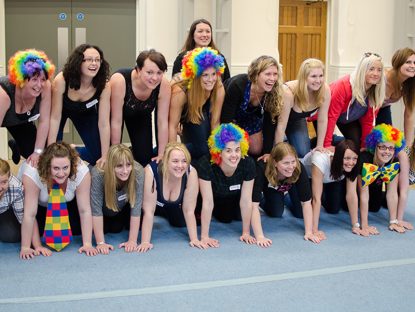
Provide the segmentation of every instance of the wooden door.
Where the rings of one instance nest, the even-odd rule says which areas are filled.
[[[303,60],[311,57],[321,59],[325,64],[326,40],[327,6],[327,2],[321,1],[316,2],[295,0],[280,0],[279,15],[279,31],[278,48],[280,56],[280,62],[283,66],[283,77],[285,81],[294,80],[296,79],[297,72]]]

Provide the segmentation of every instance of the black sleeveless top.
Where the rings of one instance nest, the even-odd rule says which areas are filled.
[[[93,96],[89,99],[85,101],[75,101],[71,100],[68,96],[68,91],[69,87],[67,83],[63,95],[62,112],[67,114],[74,113],[83,115],[93,113],[98,113],[99,104],[99,100],[101,93],[97,89]]]
[[[0,77],[0,85],[6,92],[10,99],[10,106],[5,115],[3,121],[1,125],[3,127],[9,127],[23,124],[35,121],[40,117],[40,109],[41,95],[38,96],[33,107],[30,111],[20,114],[16,113],[15,104],[15,94],[16,86],[11,83],[10,82],[7,76],[2,76],[4,77]]]
[[[124,77],[126,85],[125,97],[124,98],[123,112],[124,118],[133,117],[139,115],[150,115],[156,106],[158,99],[160,88],[160,84],[152,91],[148,99],[142,101],[136,98],[132,88],[131,71],[136,69],[121,69],[116,72],[119,73]]]

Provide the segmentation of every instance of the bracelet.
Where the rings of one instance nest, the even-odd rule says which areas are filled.
[[[43,149],[41,148],[35,148],[34,151],[34,153],[36,153],[40,155],[43,151]]]
[[[355,228],[360,228],[360,224],[361,223],[357,222],[353,224],[352,227]]]
[[[394,220],[390,220],[389,223],[389,224],[393,225],[391,224],[399,224],[399,223],[398,219],[392,219]]]
[[[105,241],[100,241],[102,242],[97,242],[97,245],[101,245],[105,244]]]

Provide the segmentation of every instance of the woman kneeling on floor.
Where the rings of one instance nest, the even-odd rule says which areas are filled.
[[[361,156],[362,169],[358,179],[358,183],[360,190],[361,228],[364,236],[380,234],[375,227],[368,225],[368,211],[378,212],[382,206],[387,207],[389,211],[389,230],[395,231],[401,233],[410,228],[409,223],[398,219],[398,206],[400,198],[398,193],[399,173],[400,167],[397,155],[405,146],[405,140],[402,132],[390,125],[384,124],[380,124],[373,128],[373,129],[366,138],[367,151],[363,152]],[[360,227],[359,223],[353,226]]]
[[[183,143],[171,142],[166,145],[165,151],[161,162],[152,161],[145,169],[143,212],[142,237],[141,243],[138,247],[138,252],[145,252],[153,248],[153,244],[150,243],[152,231],[154,214],[156,213],[166,218],[172,226],[179,227],[187,226],[190,246],[204,249],[208,247],[207,244],[199,240],[197,234],[197,227],[195,213],[195,209],[198,192],[198,178],[196,170],[190,165],[191,157],[189,152]]]
[[[98,166],[94,167],[91,172],[92,176],[91,193],[91,201],[94,231],[98,251],[103,254],[108,254],[113,248],[113,246],[105,242],[104,233],[118,233],[125,229],[129,229],[128,241],[121,243],[118,248],[124,248],[126,252],[134,252],[137,248],[137,239],[139,230],[141,209],[143,194],[144,171],[142,166],[134,160],[131,150],[126,146],[122,144],[118,144],[112,146],[109,150],[105,162],[104,170],[100,170]]]
[[[43,239],[46,244],[57,251],[61,250],[69,244],[73,235],[78,235],[82,233],[83,246],[78,249],[79,253],[85,252],[89,257],[95,255],[99,252],[92,246],[92,221],[90,201],[90,193],[91,177],[87,166],[81,161],[77,152],[65,142],[50,144],[40,156],[37,169],[26,163],[22,165],[21,170],[23,174],[22,180],[25,192],[24,205],[24,215],[22,225],[22,234],[20,258],[25,259],[30,259],[39,254],[46,256],[52,255],[50,249],[43,247],[40,238],[40,233],[43,233]]]

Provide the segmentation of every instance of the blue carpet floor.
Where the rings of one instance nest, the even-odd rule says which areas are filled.
[[[79,237],[65,250],[48,258],[38,257],[29,261],[23,261],[18,258],[19,244],[0,244],[0,311],[237,311],[380,311],[415,310],[414,282],[415,276],[415,231],[409,231],[404,234],[398,234],[387,230],[387,210],[383,209],[378,213],[369,213],[370,224],[377,226],[382,234],[366,238],[353,235],[350,230],[348,213],[342,212],[337,215],[328,215],[323,210],[320,224],[328,239],[318,245],[302,240],[303,223],[286,212],[281,219],[262,218],[265,234],[274,241],[272,247],[265,249],[238,242],[242,223],[223,224],[213,221],[211,228],[211,236],[220,240],[221,247],[217,249],[200,250],[188,247],[186,229],[171,228],[164,219],[156,218],[153,233],[154,249],[145,254],[128,254],[118,249],[107,256],[88,257],[76,253],[81,241]],[[406,218],[415,225],[415,192],[411,190]],[[116,235],[107,235],[106,240],[115,245],[127,239],[127,231]]]

